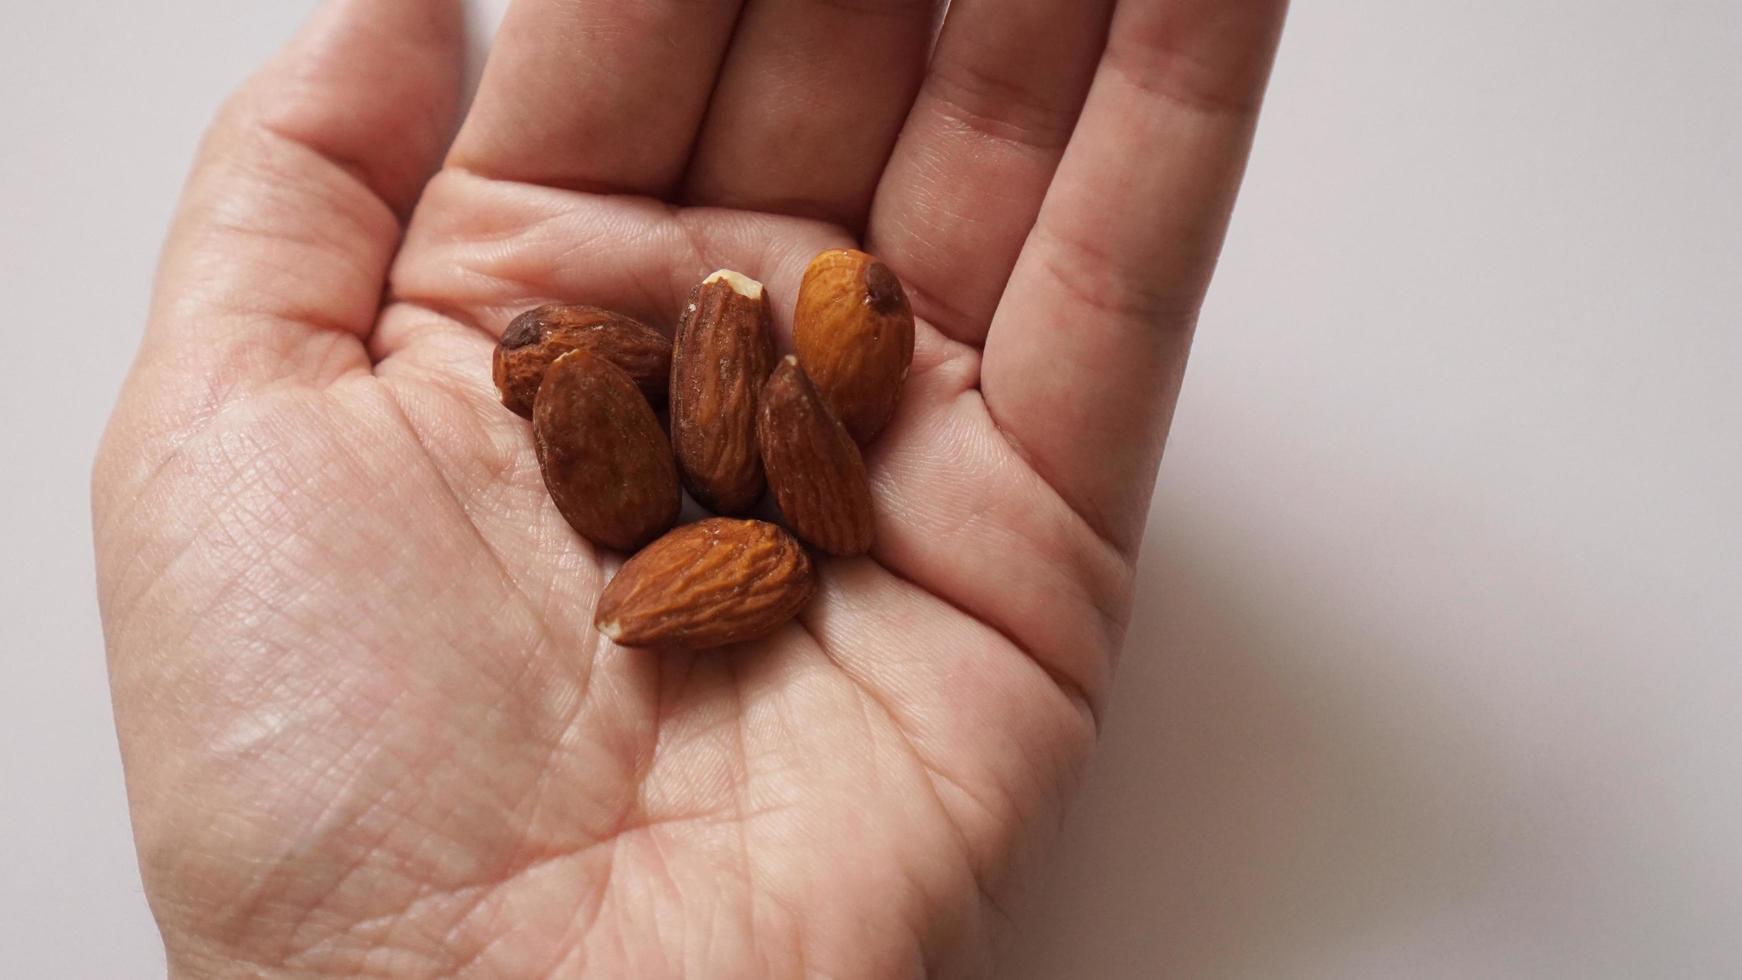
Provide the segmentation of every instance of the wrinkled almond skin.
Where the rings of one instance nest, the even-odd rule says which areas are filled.
[[[816,257],[806,271],[797,302],[794,324],[797,355],[802,368],[861,447],[874,439],[893,414],[912,363],[916,330],[911,307],[897,276],[884,264],[863,252],[846,249],[827,251]]]
[[[757,400],[774,363],[769,305],[762,284],[722,271],[695,288],[682,316],[674,351],[670,393],[672,442],[683,484],[701,505],[719,515],[745,514],[756,506],[764,490],[764,476],[756,445]]]
[[[582,349],[558,357],[546,374],[535,401],[533,424],[536,453],[548,490],[559,511],[577,532],[597,546],[633,552],[673,526],[681,506],[681,493],[669,443],[650,405],[627,373],[609,361]]]
[[[622,646],[679,650],[704,650],[765,637],[795,617],[816,590],[816,570],[800,543],[776,525],[755,521],[715,518],[677,528],[630,559],[603,592],[595,619],[596,628]]]
[[[868,475],[858,447],[841,422],[837,420],[793,357],[786,357],[763,390],[759,412],[759,443],[767,479],[788,526],[801,540],[826,553],[841,557],[858,557],[870,551],[874,532],[874,510]]]
[[[524,417],[532,418],[536,394],[551,363],[572,350],[585,349],[610,361],[630,375],[656,410],[664,407],[672,353],[672,343],[654,329],[629,317],[588,306],[543,306],[520,315],[507,327],[493,357],[493,376],[504,406]]]

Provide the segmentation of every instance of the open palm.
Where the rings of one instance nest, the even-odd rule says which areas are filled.
[[[1126,614],[1134,554],[1196,313],[1236,189],[1283,4],[1278,0],[955,0],[933,49],[938,2],[520,0],[510,12],[475,104],[454,140],[462,30],[456,2],[336,0],[282,58],[232,100],[207,142],[165,256],[152,324],[98,461],[96,535],[114,692],[145,879],[176,973],[202,975],[874,977],[981,974],[1021,860],[1043,838],[1088,747]],[[670,325],[691,283],[721,267],[767,282],[783,346],[805,261],[822,248],[861,243],[903,276],[920,320],[915,370],[899,414],[868,455],[880,514],[872,557],[823,564],[821,594],[798,621],[767,641],[706,655],[616,649],[590,628],[594,603],[618,556],[593,550],[557,516],[538,477],[527,424],[495,403],[488,355],[510,314],[545,301],[588,302]]]

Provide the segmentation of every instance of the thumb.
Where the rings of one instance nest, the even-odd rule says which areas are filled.
[[[376,319],[387,271],[400,238],[402,221],[444,153],[457,117],[463,73],[464,29],[459,0],[329,0],[285,51],[227,101],[202,144],[161,260],[149,327],[100,457],[98,484],[124,488],[151,471],[180,437],[234,400],[284,382],[318,386],[370,366],[363,342]]]

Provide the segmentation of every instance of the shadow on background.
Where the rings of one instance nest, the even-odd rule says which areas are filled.
[[[1438,975],[1432,963],[1364,962],[1361,951],[1412,933],[1418,950],[1455,938],[1431,934],[1455,917],[1441,916],[1489,883],[1502,863],[1529,857],[1507,853],[1511,819],[1497,819],[1526,774],[1507,771],[1485,746],[1479,721],[1460,713],[1460,697],[1412,661],[1406,638],[1386,637],[1383,622],[1362,623],[1359,611],[1386,605],[1374,596],[1336,595],[1361,583],[1299,580],[1309,563],[1254,551],[1237,530],[1221,535],[1186,513],[1158,513],[1139,579],[1140,598],[1101,746],[1051,867],[1018,917],[1019,929],[999,976],[1020,979],[1340,976],[1409,966],[1416,977]]]

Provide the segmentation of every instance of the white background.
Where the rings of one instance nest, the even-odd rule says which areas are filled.
[[[1184,977],[1714,977],[1742,975],[1742,97],[1742,6],[1731,0],[1346,0],[1298,3],[1250,182],[1203,328],[1154,512],[1135,623],[1102,752],[1004,976],[1020,979]],[[93,594],[86,487],[89,459],[142,324],[155,251],[198,132],[221,96],[282,41],[312,3],[8,1],[0,9],[0,289],[6,351],[0,362],[0,977],[140,979],[163,971],[132,857]]]

